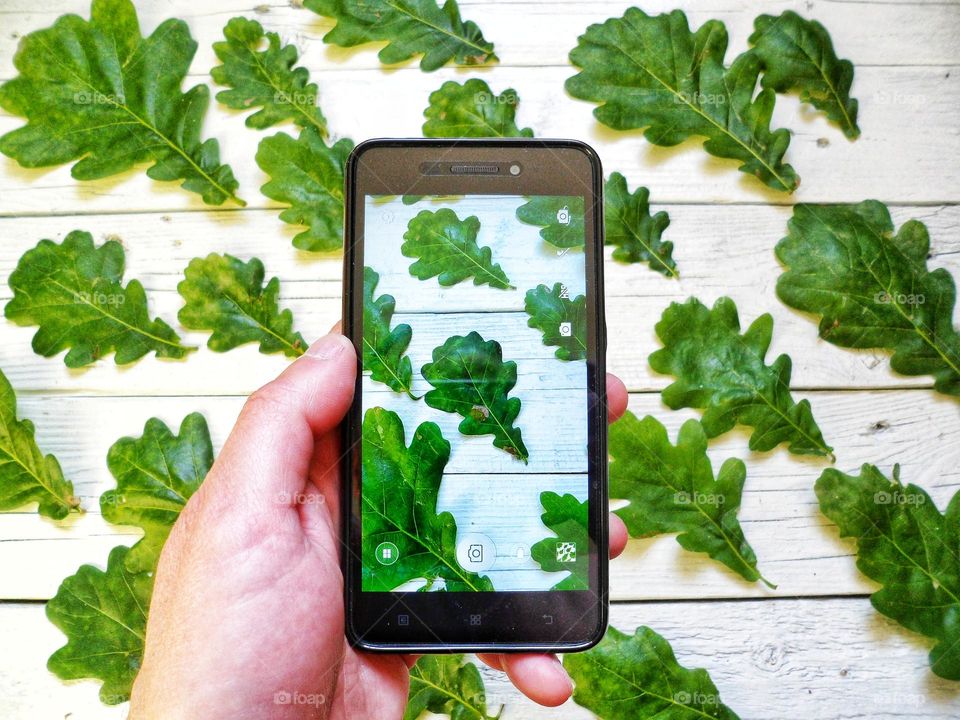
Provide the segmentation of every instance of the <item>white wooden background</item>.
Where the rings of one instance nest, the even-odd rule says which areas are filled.
[[[650,373],[645,358],[657,346],[652,327],[666,303],[695,294],[708,302],[725,293],[736,299],[747,323],[767,310],[777,319],[772,353],[791,353],[797,397],[809,397],[825,437],[836,449],[839,468],[850,471],[869,461],[886,470],[899,461],[905,478],[927,488],[942,508],[960,485],[960,410],[956,401],[934,396],[926,379],[897,377],[881,354],[844,351],[817,340],[814,324],[780,304],[773,293],[779,269],[773,255],[794,201],[829,202],[877,198],[891,205],[897,224],[914,217],[928,223],[933,242],[931,265],[960,274],[960,5],[951,0],[752,0],[644,1],[648,13],[684,6],[694,28],[710,17],[725,21],[730,32],[730,56],[745,48],[755,15],[793,9],[826,24],[841,55],[854,61],[863,135],[854,143],[792,98],[778,98],[774,124],[795,130],[788,157],[804,180],[794,198],[766,190],[726,162],[709,158],[694,140],[674,149],[651,148],[638,133],[613,134],[591,120],[592,105],[566,97],[561,83],[572,73],[565,57],[587,25],[621,13],[630,3],[601,0],[460,0],[465,17],[478,21],[502,62],[473,72],[447,68],[426,76],[413,64],[383,72],[373,50],[344,51],[319,42],[330,24],[291,3],[247,0],[136,2],[146,31],[170,16],[186,18],[200,44],[190,81],[209,83],[213,44],[230,16],[250,15],[298,46],[319,87],[333,133],[354,138],[419,134],[428,94],[446,80],[482,76],[496,92],[513,86],[522,98],[518,120],[541,136],[577,136],[597,146],[606,167],[650,188],[655,209],[668,209],[682,281],[665,280],[640,266],[607,265],[609,363],[631,389],[631,408],[637,414],[654,413],[674,431],[692,413],[667,411],[656,393],[670,381]],[[928,642],[874,614],[866,597],[875,587],[856,573],[850,547],[818,512],[812,487],[824,463],[792,457],[780,450],[758,456],[747,451],[745,433],[735,431],[710,447],[715,460],[738,454],[750,465],[741,519],[765,575],[780,585],[777,592],[743,582],[717,564],[683,552],[671,537],[632,542],[612,572],[612,622],[625,631],[646,623],[671,640],[682,664],[709,669],[727,703],[746,719],[950,718],[960,716],[960,686],[937,679],[927,669]],[[45,660],[64,638],[44,617],[42,603],[81,562],[103,564],[112,545],[135,542],[137,534],[102,523],[96,497],[113,483],[105,467],[105,450],[120,435],[136,434],[154,414],[175,425],[193,409],[205,412],[219,447],[247,394],[279,371],[286,361],[245,348],[224,357],[203,349],[181,364],[148,358],[119,371],[110,361],[80,372],[30,352],[31,329],[0,323],[0,365],[19,393],[21,414],[36,421],[41,448],[56,453],[89,512],[56,524],[28,511],[0,514],[0,718],[118,718],[125,710],[99,706],[96,682],[61,683],[45,671]],[[289,242],[296,230],[278,222],[276,210],[257,190],[265,179],[252,160],[260,134],[243,126],[243,115],[213,106],[206,133],[220,139],[224,160],[232,164],[248,208],[210,211],[189,193],[133,173],[100,182],[76,183],[65,168],[27,171],[0,157],[0,278],[6,279],[21,254],[43,237],[59,239],[74,227],[124,240],[129,277],[143,280],[153,312],[173,321],[180,302],[174,288],[189,259],[214,250],[261,258],[283,284],[283,296],[308,339],[325,332],[339,314],[339,259],[298,255]],[[67,12],[89,14],[83,0],[1,0],[0,9],[0,81],[13,77],[12,56],[19,37]],[[488,672],[492,700],[508,703],[507,718],[584,718],[590,715],[570,702],[560,710],[536,708]],[[0,114],[0,133],[20,126],[21,120]],[[4,281],[0,301],[10,297]]]

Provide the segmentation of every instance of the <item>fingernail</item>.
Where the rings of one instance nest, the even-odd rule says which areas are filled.
[[[309,347],[306,354],[317,359],[326,360],[332,359],[345,351],[347,345],[350,341],[342,335],[338,333],[331,333],[322,337]]]
[[[573,687],[572,680],[563,665],[559,658],[555,658],[556,662],[554,666],[556,676],[557,674],[558,680],[562,679],[572,694]]]

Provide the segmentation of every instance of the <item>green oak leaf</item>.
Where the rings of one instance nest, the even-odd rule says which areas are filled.
[[[495,340],[486,341],[474,330],[465,336],[452,336],[441,346],[434,348],[432,355],[433,362],[425,364],[421,370],[422,377],[435,388],[427,392],[424,398],[427,405],[436,409],[459,414],[464,418],[458,427],[464,435],[494,435],[493,444],[526,463],[529,455],[523,442],[521,430],[513,425],[521,409],[521,399],[507,396],[517,381],[517,364],[513,361],[503,361],[501,346]]]
[[[614,260],[627,263],[647,262],[651,269],[668,277],[680,278],[672,257],[673,243],[660,238],[670,222],[669,215],[663,210],[651,216],[649,205],[649,189],[640,186],[633,194],[629,192],[626,179],[621,173],[613,172],[605,184],[604,214],[605,244],[615,246],[612,256]]]
[[[463,654],[450,655],[422,655],[410,670],[410,685],[407,704],[402,720],[417,720],[425,712],[448,716],[454,720],[498,720],[503,709],[494,716],[487,715],[486,692],[480,672],[474,663],[465,661]]]
[[[259,108],[257,112],[247,116],[245,123],[249,128],[263,129],[288,120],[301,127],[313,126],[325,137],[327,132],[326,120],[317,104],[318,96],[317,84],[309,82],[309,71],[303,67],[294,67],[298,58],[297,49],[292,45],[282,45],[276,32],[265,32],[259,22],[242,17],[233,17],[224,28],[225,41],[214,43],[213,48],[217,57],[223,64],[212,69],[211,74],[215,82],[230,88],[217,93],[216,99],[231,108],[239,110]]]
[[[450,512],[437,512],[437,498],[444,468],[449,458],[450,446],[435,423],[427,422],[418,425],[408,448],[402,422],[396,413],[375,406],[365,413],[362,429],[362,540],[363,590],[368,591],[390,591],[411,580],[426,579],[426,590],[442,580],[447,591],[489,591],[494,589],[488,577],[465,571],[456,560],[457,524]],[[396,560],[389,564],[381,564],[376,549],[386,542],[396,547]]]
[[[344,165],[354,145],[350,139],[344,138],[328,147],[316,127],[305,127],[296,139],[284,133],[261,139],[256,155],[256,163],[271,179],[260,189],[265,196],[289,206],[279,214],[282,222],[308,227],[294,237],[293,244],[298,249],[314,252],[334,251],[342,247],[343,239],[344,197]]]
[[[203,481],[213,463],[213,450],[206,421],[201,413],[191,413],[182,420],[179,435],[175,435],[160,419],[150,417],[140,438],[124,437],[113,444],[108,451],[107,465],[117,484],[116,488],[104,492],[100,498],[101,514],[112,524],[138,526],[144,530],[144,537],[135,544],[125,558],[126,567],[131,573],[155,570],[160,553],[172,527],[186,503]]]
[[[416,55],[422,55],[419,68],[426,72],[434,71],[451,61],[458,65],[480,65],[497,60],[492,44],[485,40],[480,29],[473,21],[462,21],[456,0],[446,0],[442,8],[433,0],[304,0],[304,7],[318,14],[335,20],[337,25],[323,37],[324,42],[343,47],[352,47],[370,42],[387,42],[377,55],[382,64],[393,64],[408,60]]]
[[[62,519],[72,511],[78,511],[80,507],[79,499],[75,497],[72,483],[64,477],[58,461],[53,455],[43,455],[34,437],[35,429],[30,419],[17,419],[16,396],[14,390],[5,375],[0,371],[0,511],[12,510],[33,502],[38,503],[39,514],[52,519]]]
[[[541,517],[543,524],[553,532],[554,536],[542,540],[534,544],[531,549],[531,557],[547,572],[570,572],[567,576],[551,588],[555,590],[589,590],[589,557],[590,539],[588,529],[589,518],[588,502],[579,500],[571,494],[560,495],[550,491],[541,493],[540,500],[545,511]],[[564,555],[562,560],[560,555],[565,549],[573,554]],[[569,543],[573,543],[572,547],[564,547]]]
[[[715,480],[707,449],[707,435],[697,420],[688,420],[680,429],[676,445],[671,444],[665,427],[651,415],[640,420],[629,411],[609,429],[609,494],[611,498],[629,500],[629,504],[615,511],[624,522],[631,537],[645,537],[678,532],[677,541],[685,550],[705,553],[751,582],[760,580],[772,587],[758,572],[756,555],[746,539],[737,517],[746,475],[745,463],[735,457],[725,460]]]
[[[0,137],[0,151],[27,168],[47,167],[76,161],[70,172],[77,180],[93,180],[115,175],[143,163],[153,163],[146,174],[154,180],[181,181],[184,189],[200,194],[205,203],[219,205],[229,199],[240,205],[246,204],[235,195],[238,185],[229,166],[220,163],[217,140],[201,140],[202,125],[209,102],[209,89],[201,84],[184,93],[180,90],[197,47],[184,21],[173,18],[160,24],[149,38],[142,38],[135,9],[130,0],[93,0],[89,22],[74,14],[61,15],[52,26],[23,36],[13,62],[20,74],[0,87],[0,106],[12,114],[27,118],[27,124]]]
[[[188,329],[213,331],[207,344],[212,351],[225,352],[249,342],[259,342],[259,351],[266,354],[280,352],[289,357],[299,357],[306,350],[307,344],[299,332],[293,331],[293,315],[289,309],[280,310],[278,300],[280,286],[278,278],[274,277],[264,286],[265,269],[262,262],[256,257],[245,263],[232,255],[212,253],[206,257],[192,259],[185,271],[185,278],[176,286],[185,303],[178,314],[179,322]]]
[[[830,35],[824,26],[817,21],[805,19],[789,9],[778,17],[763,14],[755,19],[755,31],[748,40],[762,64],[762,86],[781,93],[796,89],[800,90],[801,100],[824,112],[829,119],[839,124],[848,138],[855,139],[861,133],[857,124],[858,102],[849,95],[854,73],[853,64],[848,60],[841,60],[837,57]]]
[[[890,481],[874,466],[864,463],[858,476],[846,474],[832,468],[824,470],[815,487],[821,511],[839,527],[841,537],[854,537],[857,542],[857,567],[868,577],[883,586],[871,596],[871,603],[877,611],[911,630],[937,641],[928,658],[935,675],[951,680],[960,680],[960,528],[960,492],[953,495],[945,514],[941,514],[928,494],[919,486],[900,484],[898,465]]]
[[[541,227],[540,237],[556,248],[583,248],[585,243],[584,214],[584,200],[582,196],[539,196],[530,198],[527,202],[516,209],[516,216],[521,222]]]
[[[486,82],[477,78],[472,78],[461,84],[454,81],[447,81],[429,96],[429,105],[424,114],[427,119],[423,126],[424,137],[534,137],[531,128],[520,129],[516,124],[515,117],[519,99],[514,89],[508,89],[499,95],[494,94]]]
[[[90,233],[74,230],[59,245],[51,240],[43,240],[21,257],[8,282],[14,295],[5,307],[5,316],[20,326],[39,326],[32,340],[33,351],[48,358],[68,348],[64,361],[69,368],[85,366],[114,351],[117,365],[130,363],[153,351],[158,357],[181,358],[196,348],[184,346],[172,328],[160,319],[149,320],[145,291],[139,281],[131,280],[125,288],[122,284],[125,260],[123,246],[117,240],[111,240],[96,248]]]
[[[795,402],[790,392],[791,360],[785,353],[768,366],[764,360],[772,338],[773,320],[769,314],[761,315],[742,336],[737,309],[733,301],[724,296],[710,310],[694,297],[683,303],[671,303],[656,326],[656,332],[664,347],[650,355],[649,363],[656,372],[676,376],[676,381],[662,391],[664,404],[673,409],[688,407],[704,409],[702,424],[707,436],[712,438],[725,433],[739,423],[754,428],[748,445],[752,451],[767,451],[786,441],[792,453],[833,457],[831,447],[827,446],[814,419],[809,401]]]
[[[541,330],[543,337],[543,344],[550,346],[559,346],[554,355],[561,360],[569,361],[585,359],[587,355],[586,346],[586,298],[582,295],[570,300],[566,286],[556,282],[552,288],[542,285],[528,291],[525,296],[525,310],[530,317],[527,326]]]
[[[599,103],[593,113],[599,122],[618,131],[645,128],[644,137],[655,145],[672,147],[694,136],[705,138],[704,149],[713,156],[740,161],[740,171],[753,175],[774,189],[793,192],[799,184],[799,176],[782,160],[791,139],[788,129],[769,130],[776,94],[769,88],[756,92],[761,63],[756,54],[750,51],[737,57],[728,69],[723,65],[728,39],[724,24],[710,19],[692,34],[685,15],[679,10],[653,17],[637,8],[629,8],[623,16],[590,26],[570,54],[570,61],[582,71],[566,81],[566,89],[573,97]]]
[[[911,376],[932,374],[936,391],[960,397],[960,335],[952,323],[957,290],[953,278],[946,269],[927,270],[930,243],[927,228],[916,219],[903,224],[897,234],[886,206],[871,199],[855,205],[797,205],[788,226],[788,234],[776,246],[777,257],[787,269],[777,282],[777,296],[792,308],[821,316],[819,327],[820,337],[837,346],[865,349],[882,349],[892,354],[891,365],[896,372]]]
[[[594,713],[600,720],[643,720],[656,718],[666,720],[739,720],[738,716],[720,700],[719,692],[707,672],[702,669],[691,670],[679,665],[672,649],[666,640],[648,627],[639,627],[631,637],[611,626],[600,644],[586,652],[564,655],[563,663],[575,684],[573,701]]]
[[[93,678],[101,680],[100,698],[103,703],[113,705],[127,701],[135,678],[142,664],[147,615],[153,584],[153,572],[131,573],[125,565],[130,548],[119,546],[111,550],[105,571],[91,565],[82,565],[76,573],[63,581],[56,594],[46,605],[46,617],[67,636],[67,643],[52,654],[47,663],[48,669],[62,680]]]
[[[408,347],[412,336],[411,327],[407,324],[400,324],[391,330],[391,322],[396,302],[392,295],[382,295],[374,300],[374,292],[380,277],[371,267],[364,267],[363,313],[363,367],[371,372],[372,379],[386,384],[394,391],[404,393],[415,399],[412,393],[412,369],[410,357],[404,354]]]
[[[501,289],[514,289],[501,266],[492,262],[492,252],[488,246],[480,247],[477,242],[481,221],[474,215],[462,220],[448,207],[436,211],[424,210],[409,221],[401,251],[404,256],[417,259],[410,267],[410,274],[422,281],[436,276],[441,286],[450,286],[472,277],[475,285],[487,285]]]

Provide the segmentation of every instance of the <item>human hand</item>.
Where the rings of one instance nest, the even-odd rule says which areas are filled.
[[[349,648],[344,639],[343,580],[340,567],[339,512],[339,424],[352,403],[357,359],[351,341],[335,332],[319,340],[277,378],[250,396],[206,480],[186,505],[171,532],[160,559],[149,613],[144,660],[132,691],[131,719],[225,718],[402,718],[414,656],[369,654]],[[531,654],[480,655],[489,666],[505,671],[517,688],[536,702],[552,706],[564,702],[571,693],[571,682],[555,655]],[[628,397],[621,381],[608,375],[607,398],[611,421],[625,412]],[[622,551],[628,536],[620,518],[611,514],[610,547],[613,557]]]

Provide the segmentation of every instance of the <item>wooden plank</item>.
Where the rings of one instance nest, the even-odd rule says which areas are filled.
[[[617,604],[612,607],[611,624],[626,632],[647,624],[670,641],[682,666],[707,668],[718,688],[721,700],[746,720],[795,720],[802,717],[823,720],[903,720],[949,720],[957,716],[956,684],[937,678],[928,670],[926,656],[930,644],[875,613],[865,599],[846,599]],[[64,683],[45,670],[46,658],[65,641],[62,634],[45,619],[42,604],[0,604],[0,633],[15,651],[0,654],[0,715],[10,718],[61,717],[82,720],[125,717],[127,706],[103,707],[97,698],[99,682],[88,680]],[[594,716],[570,701],[560,708],[542,708],[520,696],[500,673],[482,669],[491,708],[505,704],[504,720],[588,719]]]
[[[960,71],[954,66],[859,68],[853,90],[860,100],[860,124],[865,132],[856,142],[848,142],[837,129],[790,97],[778,99],[772,126],[787,127],[795,132],[786,158],[802,177],[802,185],[792,197],[769,189],[736,169],[736,163],[707,156],[696,139],[675,148],[659,148],[648,144],[637,131],[618,133],[600,126],[592,117],[593,104],[569,98],[562,87],[570,68],[494,68],[482,74],[496,92],[513,86],[522,100],[518,120],[544,137],[575,137],[590,142],[599,152],[607,172],[618,170],[650,187],[655,202],[777,203],[859,201],[867,197],[917,203],[947,203],[960,201],[960,166],[952,160],[960,154],[960,135],[954,132],[956,107],[960,104]],[[140,170],[100,181],[80,182],[71,179],[68,167],[26,170],[4,157],[0,163],[0,215],[87,213],[124,210],[204,210],[200,197],[177,188],[174,184],[153,182]],[[392,73],[387,82],[379,70],[345,70],[320,77],[324,110],[336,135],[348,135],[357,141],[368,137],[420,135],[429,94],[447,80],[465,80],[462,71],[445,68],[429,75],[408,68]],[[211,106],[205,133],[219,139],[224,161],[230,163],[240,184],[240,194],[253,208],[269,205],[257,189],[267,180],[254,162],[255,144],[266,135],[244,128],[242,114]],[[21,119],[0,114],[0,134],[20,126]]]
[[[802,0],[768,0],[761,4],[747,0],[703,0],[685,9],[693,29],[712,17],[726,23],[730,37],[728,58],[746,46],[756,14],[778,14],[789,8],[821,22],[829,29],[839,53],[859,66],[922,65],[957,63],[960,57],[955,38],[960,26],[960,16],[941,0],[876,0],[854,3],[820,3],[812,7]],[[142,31],[148,33],[167,17],[185,18],[199,46],[192,69],[194,75],[203,76],[217,61],[210,45],[221,37],[223,25],[236,14],[254,18],[298,47],[310,71],[326,70],[337,71],[346,67],[379,68],[376,54],[382,44],[375,42],[354,52],[322,44],[321,38],[334,24],[292,2],[258,3],[254,0],[225,0],[211,10],[188,0],[176,0],[159,5],[137,2]],[[601,0],[585,3],[580,0],[467,0],[460,3],[463,17],[479,23],[486,39],[495,43],[501,66],[567,65],[567,54],[588,25],[621,15],[629,3]],[[3,13],[6,30],[0,37],[0,78],[6,79],[14,73],[12,58],[20,35],[52,24],[61,13],[72,12],[88,18],[88,4],[82,0],[61,1],[39,5],[28,0],[6,0]],[[643,5],[646,13],[671,12],[678,4],[669,0],[650,0]],[[900,31],[908,26],[923,36],[923,42],[915,42],[915,35]]]
[[[813,487],[826,461],[791,456],[781,449],[765,454],[749,453],[745,432],[735,431],[712,442],[709,452],[716,470],[726,457],[741,457],[748,461],[748,474],[740,517],[745,533],[757,553],[761,571],[780,588],[772,592],[758,584],[748,584],[712,560],[683,551],[671,536],[632,542],[623,558],[616,561],[611,590],[614,599],[624,600],[815,596],[869,593],[874,587],[856,571],[849,544],[839,540],[835,529],[819,514]],[[30,510],[0,514],[0,567],[13,569],[0,576],[0,599],[45,599],[53,595],[60,581],[84,562],[102,562],[113,545],[133,542],[135,529],[120,529],[104,524],[99,516],[98,496],[115,484],[104,465],[107,449],[121,435],[139,435],[145,420],[155,414],[175,429],[188,412],[201,409],[208,418],[215,446],[219,449],[244,400],[237,397],[155,398],[117,398],[32,395],[21,399],[21,414],[35,421],[40,447],[57,455],[88,512],[58,524],[38,517]],[[796,394],[810,399],[826,439],[835,446],[841,470],[853,472],[864,462],[874,463],[887,473],[895,462],[902,465],[902,478],[926,488],[942,509],[960,486],[960,445],[949,440],[960,435],[960,419],[955,402],[921,391]],[[693,411],[666,412],[655,394],[631,395],[631,410],[639,415],[654,414],[668,427],[673,438],[684,419],[697,416]],[[470,438],[464,444],[464,461],[454,460],[453,471],[475,472],[482,456],[485,469],[491,458],[487,438]],[[430,418],[449,425],[444,413],[433,413]],[[453,427],[444,426],[445,435],[455,437]]]
[[[775,281],[782,270],[771,249],[784,233],[790,209],[766,206],[666,205],[672,221],[665,236],[674,241],[681,280],[667,280],[643,266],[606,262],[606,282],[609,370],[620,375],[633,391],[665,388],[670,379],[651,373],[646,358],[659,344],[652,329],[667,304],[694,295],[709,303],[726,294],[739,303],[744,327],[762,312],[770,312],[776,320],[770,358],[787,351],[794,361],[793,385],[800,388],[867,388],[930,385],[927,377],[908,378],[894,374],[884,353],[843,350],[818,339],[814,320],[790,310],[775,297]],[[182,301],[175,289],[190,258],[224,250],[244,259],[257,255],[265,259],[267,274],[281,279],[282,304],[293,310],[298,328],[309,341],[325,332],[340,318],[340,258],[310,259],[289,249],[286,230],[271,210],[248,212],[242,225],[230,212],[34,218],[0,218],[0,277],[8,277],[23,253],[45,237],[59,241],[73,228],[90,230],[98,242],[118,236],[127,249],[127,277],[141,279],[147,291],[151,312],[174,324]],[[18,391],[132,395],[247,394],[274,376],[290,361],[280,356],[263,356],[249,345],[222,355],[202,348],[208,336],[202,333],[185,333],[186,340],[202,349],[184,362],[160,361],[150,357],[119,370],[110,359],[78,372],[65,368],[61,358],[39,359],[29,348],[35,328],[3,326],[0,365]],[[943,267],[960,277],[960,206],[895,207],[891,209],[897,227],[912,217],[927,223],[932,238],[931,267]],[[522,254],[507,245],[502,250],[505,267],[521,267]],[[444,300],[452,310],[471,308],[449,292]],[[12,293],[5,284],[0,287],[0,302],[8,301]],[[387,270],[378,292],[398,289],[389,285]],[[474,289],[466,282],[462,289],[473,299]],[[402,302],[398,302],[398,322],[404,319]],[[960,323],[960,306],[955,308],[955,323]],[[395,269],[395,283],[405,266]]]

